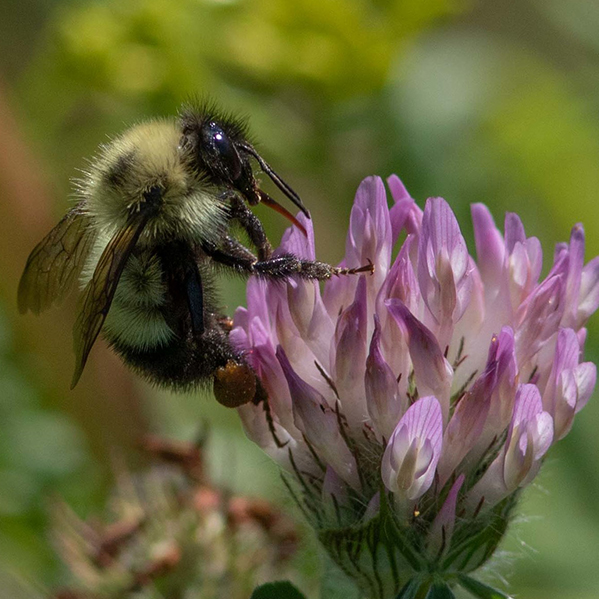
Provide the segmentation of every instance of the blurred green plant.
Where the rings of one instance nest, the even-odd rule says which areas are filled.
[[[54,50],[44,58],[56,67],[55,73],[62,85],[69,82],[82,88],[147,100],[149,96],[159,103],[161,98],[177,102],[184,95],[197,92],[199,86],[209,89],[235,80],[235,85],[267,93],[286,88],[306,88],[316,100],[332,102],[379,90],[386,84],[391,63],[423,30],[440,17],[457,11],[462,2],[458,0],[368,2],[353,0],[301,0],[291,3],[279,0],[217,2],[213,0],[136,0],[126,3],[109,0],[66,7],[58,10],[49,41]]]
[[[371,113],[373,103],[388,81],[390,69],[424,31],[442,18],[458,12],[461,0],[371,2],[352,0],[317,1],[313,0],[286,1],[136,0],[130,2],[108,1],[59,6],[46,34],[46,41],[25,76],[23,94],[34,135],[43,142],[60,138],[62,151],[53,166],[66,182],[73,168],[106,135],[143,116],[171,115],[187,97],[208,95],[220,99],[229,108],[251,114],[253,127],[270,153],[277,155],[277,163],[294,164],[296,171],[319,170],[315,187],[322,186],[321,197],[342,191],[352,192],[346,181],[333,185],[327,174],[348,156],[344,129],[355,130],[355,107],[365,116]],[[368,150],[376,146],[367,139],[362,142],[358,136],[352,143],[366,144]],[[364,151],[363,159],[372,164]],[[368,122],[357,128],[363,131]]]
[[[80,430],[67,414],[41,406],[39,394],[26,380],[10,354],[12,342],[10,324],[0,312],[0,420],[3,424],[0,440],[0,550],[2,569],[19,576],[38,572],[41,580],[52,577],[56,561],[41,531],[46,517],[48,494],[60,493],[76,504],[89,502],[94,481],[83,473],[93,465]]]
[[[59,553],[68,570],[68,586],[52,595],[58,599],[109,597],[147,599],[182,597],[203,599],[227,597],[231,599],[246,599],[257,583],[278,576],[288,576],[299,539],[295,524],[266,500],[232,495],[229,490],[212,484],[206,472],[204,443],[184,443],[149,436],[142,445],[152,458],[151,467],[136,474],[121,471],[103,517],[82,521],[64,504],[57,505],[53,535]]]

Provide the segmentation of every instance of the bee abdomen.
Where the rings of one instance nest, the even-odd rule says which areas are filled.
[[[144,350],[163,346],[169,343],[176,335],[165,321],[161,311],[145,307],[120,305],[114,302],[105,325],[104,331],[105,335],[110,342],[114,342],[134,348]]]
[[[231,360],[238,362],[242,360],[241,354],[232,348],[225,333],[216,322],[205,330],[203,334],[196,336],[190,333],[183,339],[175,337],[163,345],[144,349],[123,344],[117,339],[112,342],[114,349],[130,367],[149,382],[158,386],[184,392],[209,385],[216,370],[224,366]]]
[[[152,384],[180,391],[190,390],[210,383],[216,370],[231,361],[239,361],[243,358],[229,343],[227,331],[212,308],[213,301],[209,273],[198,271],[198,257],[191,247],[181,243],[137,251],[128,262],[121,278],[104,330],[107,340],[130,367]],[[203,315],[202,326],[193,326],[192,306],[199,312],[196,319]],[[195,285],[189,286],[190,273],[196,273]]]
[[[163,278],[162,267],[158,258],[148,252],[138,252],[130,257],[121,277],[104,329],[104,334],[110,342],[135,349],[146,350],[167,345],[176,335],[165,320],[163,311],[167,301],[167,290]]]

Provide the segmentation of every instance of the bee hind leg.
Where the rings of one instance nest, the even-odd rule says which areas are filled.
[[[263,386],[250,366],[246,363],[229,360],[225,366],[217,369],[214,374],[214,394],[217,401],[226,407],[233,408],[239,407],[250,402],[257,406],[262,404],[265,414],[265,418],[274,441],[278,448],[286,447],[287,443],[280,440],[277,435],[267,393]]]
[[[213,388],[215,397],[217,401],[226,407],[235,408],[248,403],[253,400],[256,394],[257,384],[257,379],[255,374],[248,364],[234,360],[229,360],[224,366],[217,368],[214,374],[214,384]]]

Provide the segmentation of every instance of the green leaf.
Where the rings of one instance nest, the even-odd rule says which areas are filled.
[[[479,581],[465,575],[458,575],[459,584],[470,593],[480,599],[512,599],[510,596]]]
[[[279,582],[267,583],[256,588],[253,592],[250,599],[306,599],[306,597],[291,583],[287,581],[277,581]]]

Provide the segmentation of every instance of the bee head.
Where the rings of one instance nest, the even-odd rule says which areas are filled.
[[[256,204],[259,200],[256,196],[255,190],[257,185],[248,156],[241,148],[247,144],[245,133],[241,125],[218,119],[209,114],[205,115],[189,112],[182,117],[182,134],[181,147],[187,152],[194,167],[204,172],[212,184],[218,187],[226,186],[234,188],[244,195],[250,204]]]
[[[275,172],[263,159],[249,142],[246,128],[243,122],[216,113],[212,110],[187,108],[180,116],[182,132],[181,147],[189,154],[189,158],[198,169],[204,171],[215,186],[232,188],[239,192],[251,206],[262,202],[276,209],[296,222],[294,218],[261,189],[254,173],[251,162],[252,158],[257,161],[260,167],[283,193],[309,218],[309,214],[297,194]]]

